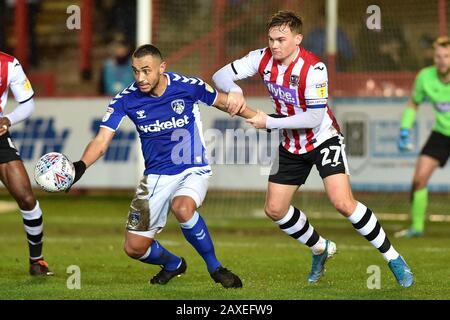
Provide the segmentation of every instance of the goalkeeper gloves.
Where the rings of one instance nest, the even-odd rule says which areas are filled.
[[[414,148],[414,146],[410,137],[409,133],[409,129],[401,129],[400,131],[400,135],[398,141],[398,146],[399,150],[403,152],[406,151],[412,151]]]
[[[81,159],[80,161],[74,162],[73,165],[75,169],[75,175],[74,180],[71,185],[66,191],[66,193],[70,191],[71,187],[80,179],[85,172],[86,170],[86,165]]]

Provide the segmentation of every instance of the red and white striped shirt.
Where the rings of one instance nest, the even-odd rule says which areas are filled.
[[[8,96],[8,91],[10,87],[15,99],[19,103],[23,103],[29,100],[33,97],[34,93],[30,83],[25,74],[20,64],[17,59],[12,56],[6,54],[0,51],[0,117],[3,117],[3,113],[7,102]]]
[[[270,48],[259,49],[251,52],[246,56],[233,62],[231,66],[239,79],[247,78],[259,73],[271,97],[277,114],[292,116],[305,112],[310,108],[327,108],[321,124],[313,128],[303,129],[282,129],[282,144],[285,149],[294,154],[302,154],[312,150],[328,139],[340,134],[340,129],[332,112],[328,105],[328,79],[326,66],[323,62],[309,51],[299,47],[296,58],[287,67],[274,60]]]

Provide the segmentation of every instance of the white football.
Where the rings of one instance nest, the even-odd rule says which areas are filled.
[[[63,154],[55,152],[50,152],[41,157],[36,164],[34,176],[37,184],[44,190],[48,192],[59,192],[67,190],[73,183],[75,175],[75,169],[71,161]]]

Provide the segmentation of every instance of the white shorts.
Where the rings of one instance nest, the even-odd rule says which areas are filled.
[[[209,179],[211,175],[211,170],[210,166],[190,168],[177,175],[157,175],[153,174],[143,177],[138,187],[137,187],[135,196],[131,203],[128,215],[126,226],[128,232],[154,239],[156,233],[160,233],[166,224],[167,218],[172,200],[175,196],[189,196],[195,201],[197,208],[201,206],[207,192]]]

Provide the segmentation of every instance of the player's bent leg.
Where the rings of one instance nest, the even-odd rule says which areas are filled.
[[[162,230],[166,224],[170,200],[169,196],[173,191],[171,188],[176,177],[166,176],[149,175],[142,178],[136,190],[135,197],[132,199],[129,210],[126,228],[127,229],[124,249],[127,255],[144,263],[161,266],[162,270],[149,280],[151,284],[165,284],[174,277],[180,275],[186,271],[186,263],[184,259],[171,253],[158,242],[154,236]]]
[[[179,222],[183,234],[188,242],[192,245],[205,261],[208,271],[215,282],[220,283],[226,288],[242,288],[242,282],[239,277],[221,265],[216,256],[214,246],[212,240],[205,222],[201,216],[196,210],[203,200],[204,196],[192,189],[181,188],[176,192],[172,201],[172,205],[171,209]]]
[[[43,223],[42,212],[39,205],[39,203],[37,200],[35,206],[32,210],[27,211],[25,210],[21,210],[24,226],[27,236],[29,248],[30,257],[29,262],[30,262],[29,273],[34,276],[53,276],[54,274],[49,268],[48,263],[44,259],[42,252],[43,244]]]
[[[195,211],[196,207],[195,201],[190,196],[176,196],[172,201],[172,212],[180,223],[181,230],[186,239],[196,250],[201,256],[205,262],[209,273],[211,273],[221,265],[216,256],[214,246],[207,227],[203,219],[197,211]]]
[[[343,215],[343,216],[348,217],[353,213],[358,202],[354,199],[350,185],[349,179],[347,174],[340,173],[328,176],[323,179],[324,186],[327,194],[330,201],[337,211]]]
[[[197,208],[196,201],[189,196],[185,195],[187,196],[177,196],[173,198],[171,206],[171,210],[178,221],[180,223],[184,223],[190,220],[193,216]]]
[[[290,205],[292,198],[298,187],[294,185],[285,185],[269,182],[265,208],[266,214],[278,225],[281,230],[291,237],[303,244],[307,245],[312,251],[312,264],[311,271],[308,277],[308,282],[313,283],[318,282],[324,274],[326,261],[336,253],[336,246],[334,242],[325,239],[321,237],[309,222],[305,214],[298,209]]]
[[[374,213],[359,201],[353,214],[348,218],[351,222],[356,230],[370,242],[382,255],[387,262],[397,281],[402,287],[408,287],[412,285],[413,281],[413,275],[409,267],[404,260],[392,245],[383,229],[377,219]]]
[[[39,203],[34,197],[28,175],[21,160],[14,160],[12,161],[0,164],[0,179],[18,204],[22,215],[24,227],[27,237],[29,249],[29,260],[30,264],[29,271],[30,275],[37,276],[51,276],[55,274],[49,268],[42,254],[43,242],[43,221],[42,212],[40,208]]]
[[[127,255],[134,259],[139,259],[141,262],[149,264],[162,266],[162,269],[154,277],[150,279],[150,284],[160,284],[162,285],[168,283],[173,278],[186,272],[187,266],[184,259],[173,254],[163,247],[160,243],[149,236],[149,233],[142,232],[142,234],[137,234],[140,232],[131,231],[127,231],[124,249]]]
[[[293,196],[299,187],[295,185],[286,185],[270,182],[269,181],[266,197],[265,212],[268,217],[274,221],[278,221],[282,219],[287,213],[290,207],[292,200]]]
[[[153,238],[148,237],[128,231],[127,230],[125,238],[124,250],[126,254],[130,257],[134,259],[138,259],[145,255],[148,249],[151,245],[153,241]]]
[[[386,234],[371,209],[353,199],[351,192],[350,184],[347,176],[341,174],[337,174],[324,178],[324,182],[325,188],[330,199],[338,210],[350,220],[356,230],[370,242],[381,253],[383,257],[388,263],[398,283],[404,287],[408,287],[412,285],[413,281],[413,275],[410,269],[404,260],[391,244]],[[351,214],[347,214],[353,207],[353,201],[357,202]],[[339,200],[339,195],[344,200]]]
[[[27,173],[22,161],[20,160],[16,160],[0,164],[0,177],[3,183],[17,203],[20,209],[25,210],[32,210],[36,205],[36,200],[34,196],[31,188],[31,184]]]
[[[416,191],[426,187],[434,171],[438,168],[440,164],[439,160],[436,159],[427,155],[421,155],[418,159],[413,179],[413,191]]]

